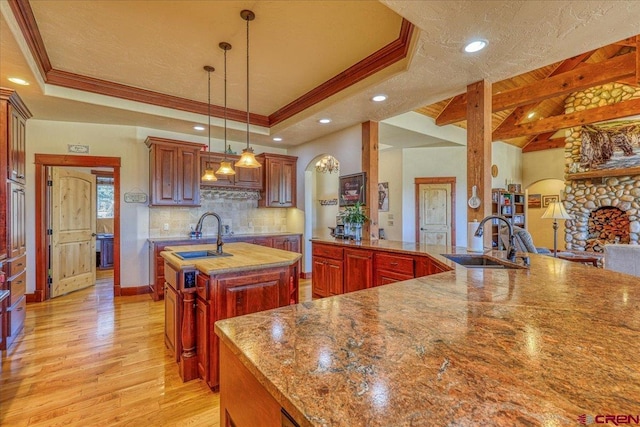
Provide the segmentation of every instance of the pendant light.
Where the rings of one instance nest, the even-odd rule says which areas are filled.
[[[235,164],[236,167],[251,168],[258,168],[262,166],[256,159],[252,149],[249,143],[249,128],[250,124],[249,101],[249,21],[255,20],[255,14],[249,10],[242,10],[240,14],[242,18],[246,21],[247,54],[246,73],[247,105],[246,109],[247,115],[247,134],[246,132],[247,145],[245,149],[244,148],[240,159]]]
[[[219,47],[224,50],[224,143],[223,148],[224,154],[224,158],[220,165],[219,169],[215,173],[218,175],[227,176],[231,176],[237,174],[232,167],[230,162],[227,158],[227,149],[226,151],[227,143],[227,51],[233,47],[229,43],[225,42],[219,43]]]
[[[213,66],[206,65],[202,68],[208,73],[208,145],[209,153],[211,150],[211,73],[216,70]],[[205,171],[201,178],[202,181],[206,181],[210,182],[217,181],[217,179],[209,161],[206,162]]]

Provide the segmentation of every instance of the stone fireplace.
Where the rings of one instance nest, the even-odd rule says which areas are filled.
[[[565,222],[565,240],[567,249],[601,252],[605,243],[640,244],[640,173],[637,166],[625,169],[603,170],[584,169],[581,154],[582,143],[581,128],[568,129],[565,141],[565,191],[563,197],[564,205],[572,219]],[[568,115],[573,112],[615,103],[634,98],[640,98],[640,89],[619,83],[612,83],[572,94],[565,101],[565,111]],[[615,151],[620,151],[620,147],[615,147]]]

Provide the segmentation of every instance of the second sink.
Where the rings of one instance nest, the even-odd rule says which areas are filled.
[[[456,263],[468,268],[484,268],[507,269],[520,269],[525,267],[505,261],[503,261],[484,255],[478,255],[448,254],[440,254],[444,257]]]
[[[234,256],[229,253],[218,253],[213,250],[203,250],[201,251],[179,251],[173,252],[174,255],[183,260],[187,259],[206,258],[210,258],[223,257]]]

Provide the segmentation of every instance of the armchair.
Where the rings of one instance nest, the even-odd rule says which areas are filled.
[[[620,244],[604,244],[604,268],[610,270],[629,274],[640,277],[640,245]]]

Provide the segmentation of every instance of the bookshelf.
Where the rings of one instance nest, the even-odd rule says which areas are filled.
[[[492,189],[492,214],[496,215],[500,215],[508,219],[513,226],[525,228],[526,218],[525,205],[526,207],[526,197],[525,193],[510,192],[503,189]],[[494,219],[492,221],[492,247],[502,249],[503,245],[499,238],[499,227],[502,222]]]

